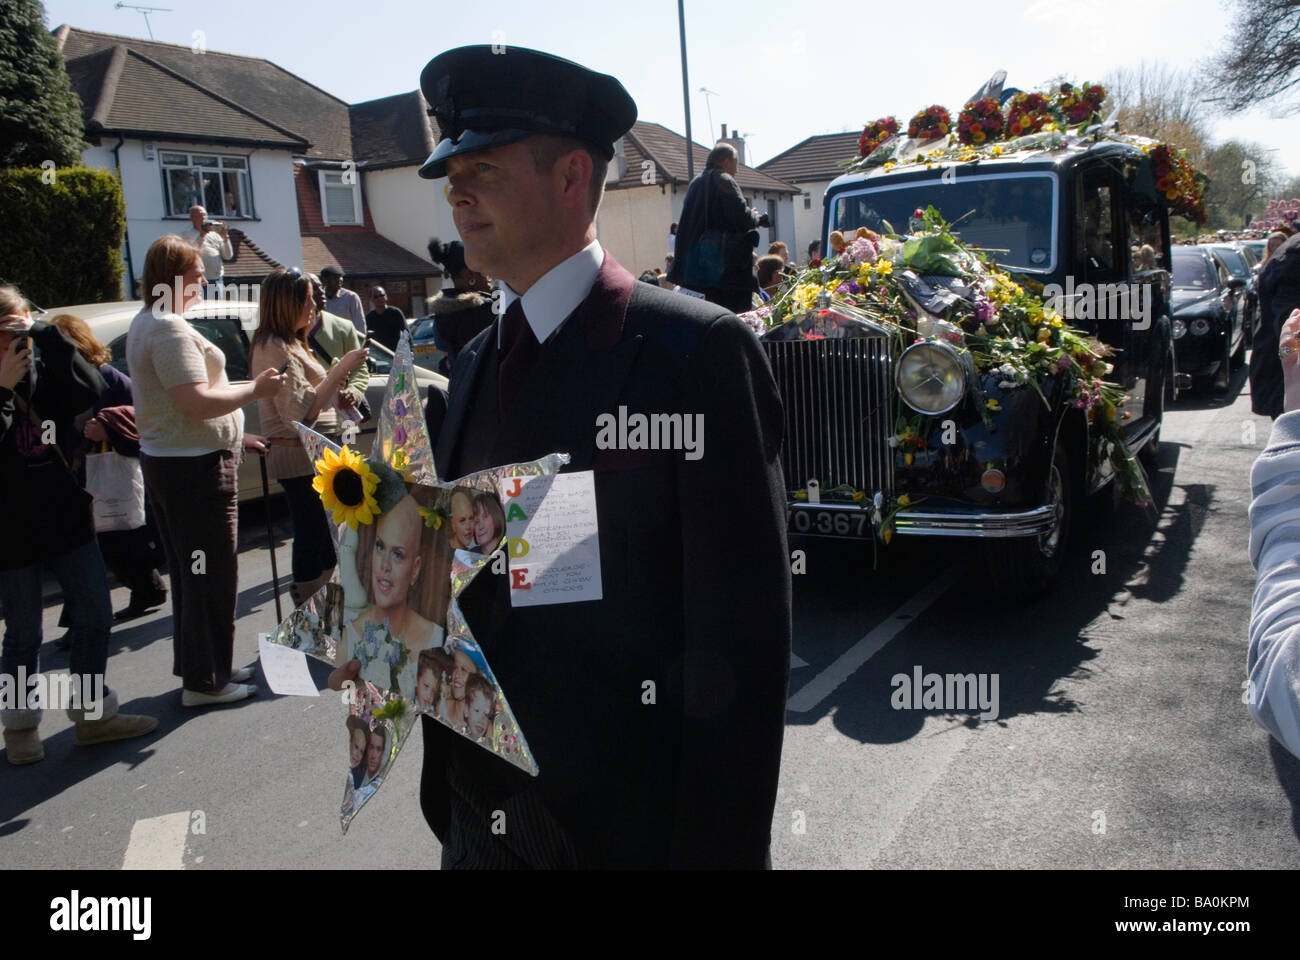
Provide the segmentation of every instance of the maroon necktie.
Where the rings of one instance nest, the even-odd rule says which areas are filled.
[[[498,371],[499,410],[504,414],[510,401],[516,394],[519,386],[539,351],[539,344],[524,314],[521,299],[516,299],[511,304],[502,318],[500,355]]]

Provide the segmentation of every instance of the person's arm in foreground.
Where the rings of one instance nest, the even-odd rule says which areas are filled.
[[[1274,423],[1269,444],[1253,466],[1251,478],[1253,498],[1250,510],[1250,556],[1257,573],[1249,635],[1247,704],[1253,717],[1292,753],[1300,757],[1300,353],[1294,353],[1282,361],[1285,384],[1284,412]],[[1292,313],[1281,330],[1281,346],[1295,346],[1300,326],[1300,309]]]

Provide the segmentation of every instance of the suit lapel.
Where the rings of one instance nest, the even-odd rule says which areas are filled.
[[[481,368],[484,363],[496,363],[497,322],[494,322],[487,330],[468,344],[462,353],[448,399],[447,415],[437,441],[435,456],[435,467],[439,480],[445,481],[453,479],[449,474],[450,466],[464,422],[466,409]]]

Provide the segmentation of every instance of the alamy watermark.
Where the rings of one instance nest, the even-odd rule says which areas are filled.
[[[1133,330],[1144,330],[1150,328],[1152,309],[1152,292],[1150,283],[1075,284],[1074,276],[1067,276],[1065,286],[1054,283],[1045,285],[1043,292],[1044,304],[1066,320],[1121,320],[1133,322]]]
[[[704,414],[652,414],[634,413],[629,415],[626,406],[619,406],[617,415],[603,412],[596,419],[596,447],[601,450],[683,450],[685,460],[695,461],[702,458],[704,451]]]
[[[94,721],[102,719],[104,698],[104,674],[85,675],[54,673],[27,673],[25,667],[20,665],[16,674],[0,674],[0,710],[38,710],[48,707],[66,707],[76,710],[85,710],[85,720]]]
[[[924,674],[921,665],[915,665],[911,675],[900,673],[894,675],[890,682],[894,690],[890,701],[893,709],[958,711],[980,709],[979,720],[996,720],[999,715],[999,674]]]

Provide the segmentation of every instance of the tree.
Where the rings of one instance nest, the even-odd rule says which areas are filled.
[[[1231,140],[1208,149],[1203,170],[1210,180],[1204,197],[1208,218],[1206,229],[1241,229],[1245,224],[1247,214],[1260,215],[1279,178],[1276,164],[1267,151],[1258,144]]]
[[[1103,105],[1103,115],[1117,109],[1119,129],[1160,140],[1187,151],[1188,159],[1198,167],[1203,164],[1207,151],[1206,105],[1199,80],[1190,72],[1176,70],[1159,63],[1144,62],[1134,68],[1122,68],[1109,74],[1102,82],[1108,93],[1107,103]]]
[[[1239,111],[1266,101],[1275,101],[1287,114],[1300,111],[1300,102],[1292,95],[1300,81],[1300,0],[1234,0],[1230,13],[1233,25],[1231,35],[1225,48],[1211,63],[1206,72],[1206,86],[1223,91],[1215,102],[1226,111]]]
[[[46,26],[43,7],[37,0],[5,0],[0,5],[0,167],[39,167],[47,160],[62,168],[79,163],[84,146],[81,102],[72,88],[61,54],[57,51],[54,38]]]

